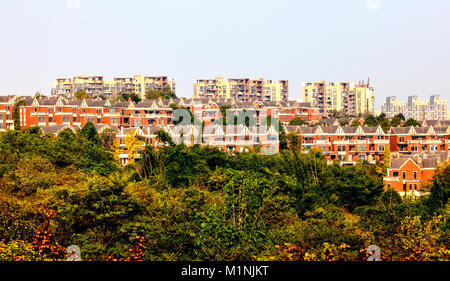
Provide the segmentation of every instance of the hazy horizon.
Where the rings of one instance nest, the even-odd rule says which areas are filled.
[[[319,80],[356,82],[370,78],[375,89],[376,107],[377,111],[387,96],[396,96],[404,102],[408,96],[416,95],[424,101],[436,93],[449,102],[450,90],[450,37],[450,0],[419,1],[415,0],[379,1],[356,0],[276,1],[211,1],[204,0],[178,1],[60,0],[0,0],[0,20],[3,42],[0,46],[0,95],[12,94],[31,95],[38,91],[48,95],[56,78],[83,75],[99,75],[109,79],[137,74],[150,75],[165,75],[176,80],[178,97],[191,97],[193,80],[221,76],[228,78],[242,77],[272,80],[289,80],[290,99],[300,99],[302,82],[313,82]]]

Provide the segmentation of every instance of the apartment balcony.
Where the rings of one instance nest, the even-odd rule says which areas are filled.
[[[350,143],[350,141],[348,140],[337,140],[332,143],[335,145],[349,145]]]
[[[376,144],[389,145],[390,143],[390,141],[388,140],[374,140],[373,143]]]
[[[248,140],[250,141],[239,140],[235,142],[233,142],[237,145],[243,145],[245,146],[250,145],[254,145],[254,141]]]
[[[384,177],[383,180],[386,181],[399,181],[399,177]]]
[[[211,141],[207,144],[212,145],[227,145],[227,142],[225,141]]]
[[[408,140],[407,143],[410,144],[423,144],[423,141],[421,140]]]
[[[330,145],[330,142],[326,140],[314,140],[313,144],[322,145]]]
[[[119,113],[104,113],[103,116],[106,117],[119,117],[122,115]]]
[[[33,112],[29,114],[31,115],[29,116],[46,116],[50,114],[47,112]]]
[[[78,116],[83,117],[96,117],[100,115],[96,113],[95,113],[83,113]]]
[[[268,145],[274,145],[279,144],[279,141],[277,140],[264,140],[259,142],[261,143],[259,144]]]
[[[425,144],[434,145],[438,145],[442,144],[442,141],[440,140],[425,140],[421,143]]]
[[[73,116],[76,115],[72,112],[55,112],[54,111],[53,116]]]

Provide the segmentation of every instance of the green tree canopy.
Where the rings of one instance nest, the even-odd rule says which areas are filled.
[[[157,99],[162,98],[164,99],[177,98],[177,97],[174,91],[172,91],[170,87],[165,87],[160,90],[150,90],[146,92],[146,99]]]

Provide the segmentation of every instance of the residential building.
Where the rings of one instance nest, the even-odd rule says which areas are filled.
[[[119,94],[124,92],[127,93],[134,93],[144,100],[146,91],[155,90],[160,90],[164,88],[169,88],[174,92],[176,89],[176,85],[173,79],[171,80],[165,76],[155,76],[153,77],[141,75],[135,75],[131,77],[115,78],[111,81],[105,81],[103,76],[79,76],[72,78],[59,78],[53,83],[52,92],[53,96],[73,97],[76,92],[83,89],[88,95],[93,97],[98,96],[102,96],[106,97]]]
[[[352,165],[361,160],[366,160],[372,163],[383,161],[386,146],[389,146],[389,137],[380,126],[376,127],[350,126],[345,126],[335,125],[333,126],[316,126],[312,127],[304,126],[286,126],[286,133],[293,133],[297,135],[303,151],[306,152],[312,149],[319,149],[330,162],[335,160],[343,164],[348,164]]]
[[[281,80],[277,82],[273,82],[272,80],[265,80],[261,78],[254,79],[252,80],[248,78],[231,78],[227,80],[222,77],[217,77],[213,79],[200,79],[195,81],[193,87],[193,98],[233,98],[243,102],[254,101],[287,101],[289,97],[288,80]]]
[[[391,128],[389,137],[390,139],[390,149],[392,153],[403,154],[419,153],[425,151],[431,152],[440,151],[449,151],[448,137],[450,134],[450,126],[446,121],[441,123],[447,123],[446,126],[438,127],[429,126],[425,127],[395,127]],[[436,122],[435,125],[441,125],[440,122]]]
[[[347,82],[334,82],[318,81],[314,83],[305,83],[302,87],[302,101],[312,103],[314,107],[319,108],[319,113],[325,116],[333,112],[342,112],[349,115],[355,116],[360,114],[371,113],[374,109],[374,89],[370,85],[370,79],[368,82],[360,81],[356,84],[351,84]]]
[[[450,120],[450,113],[448,107],[448,102],[444,100],[438,95],[431,95],[428,101],[421,100],[416,96],[409,96],[404,104],[395,97],[388,97],[381,107],[381,111],[385,113],[390,118],[401,113],[408,119],[411,118],[421,121],[428,119],[439,120]]]
[[[385,189],[392,189],[398,192],[403,196],[407,195],[420,196],[425,193],[428,193],[423,188],[430,184],[432,181],[436,171],[436,167],[441,163],[450,160],[450,153],[447,151],[442,151],[438,152],[426,152],[416,153],[409,155],[402,155],[396,158],[392,158],[390,161],[390,166],[387,171],[387,175],[384,179]]]

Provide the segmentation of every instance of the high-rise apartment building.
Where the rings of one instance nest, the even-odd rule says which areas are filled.
[[[448,109],[448,103],[444,100],[441,99],[439,95],[434,95],[430,97],[429,106],[429,114],[426,119],[441,120],[446,120],[450,119],[450,113]]]
[[[374,89],[370,85],[368,80],[367,84],[360,80],[356,85],[345,82],[334,82],[318,81],[314,83],[305,83],[302,88],[302,98],[303,102],[311,102],[315,107],[319,108],[320,113],[324,115],[334,111],[339,111],[351,115],[363,114],[372,112],[374,108]]]
[[[393,117],[398,114],[402,113],[406,118],[412,118],[416,120],[424,120],[428,119],[433,120],[446,120],[450,119],[447,101],[441,99],[439,95],[432,95],[428,101],[421,100],[416,96],[409,96],[405,103],[398,101],[396,97],[388,97],[385,102],[381,107],[381,111],[385,113],[389,117]]]
[[[392,97],[387,97],[385,102],[382,106],[381,108],[381,112],[385,113],[388,117],[392,117],[396,115],[401,112],[402,113],[406,112],[406,105],[402,102],[398,100],[396,96],[390,96]]]
[[[125,92],[128,93],[134,93],[141,98],[145,98],[145,93],[150,90],[159,90],[168,86],[173,91],[175,91],[175,84],[174,79],[170,80],[165,76],[158,76],[152,77],[141,75],[134,75],[133,77],[119,78],[115,78],[111,81],[105,81],[102,76],[80,76],[72,78],[58,78],[55,83],[53,81],[52,95],[56,96],[63,95],[61,96],[72,97],[78,90],[83,90],[91,96],[98,96],[102,95],[106,97],[108,96]]]
[[[244,78],[231,78],[227,80],[222,77],[217,77],[213,79],[199,79],[194,82],[193,89],[193,98],[234,98],[240,101],[287,101],[289,95],[288,84],[288,80],[281,80],[277,82],[273,82],[272,80],[265,80],[261,78],[254,79]]]

